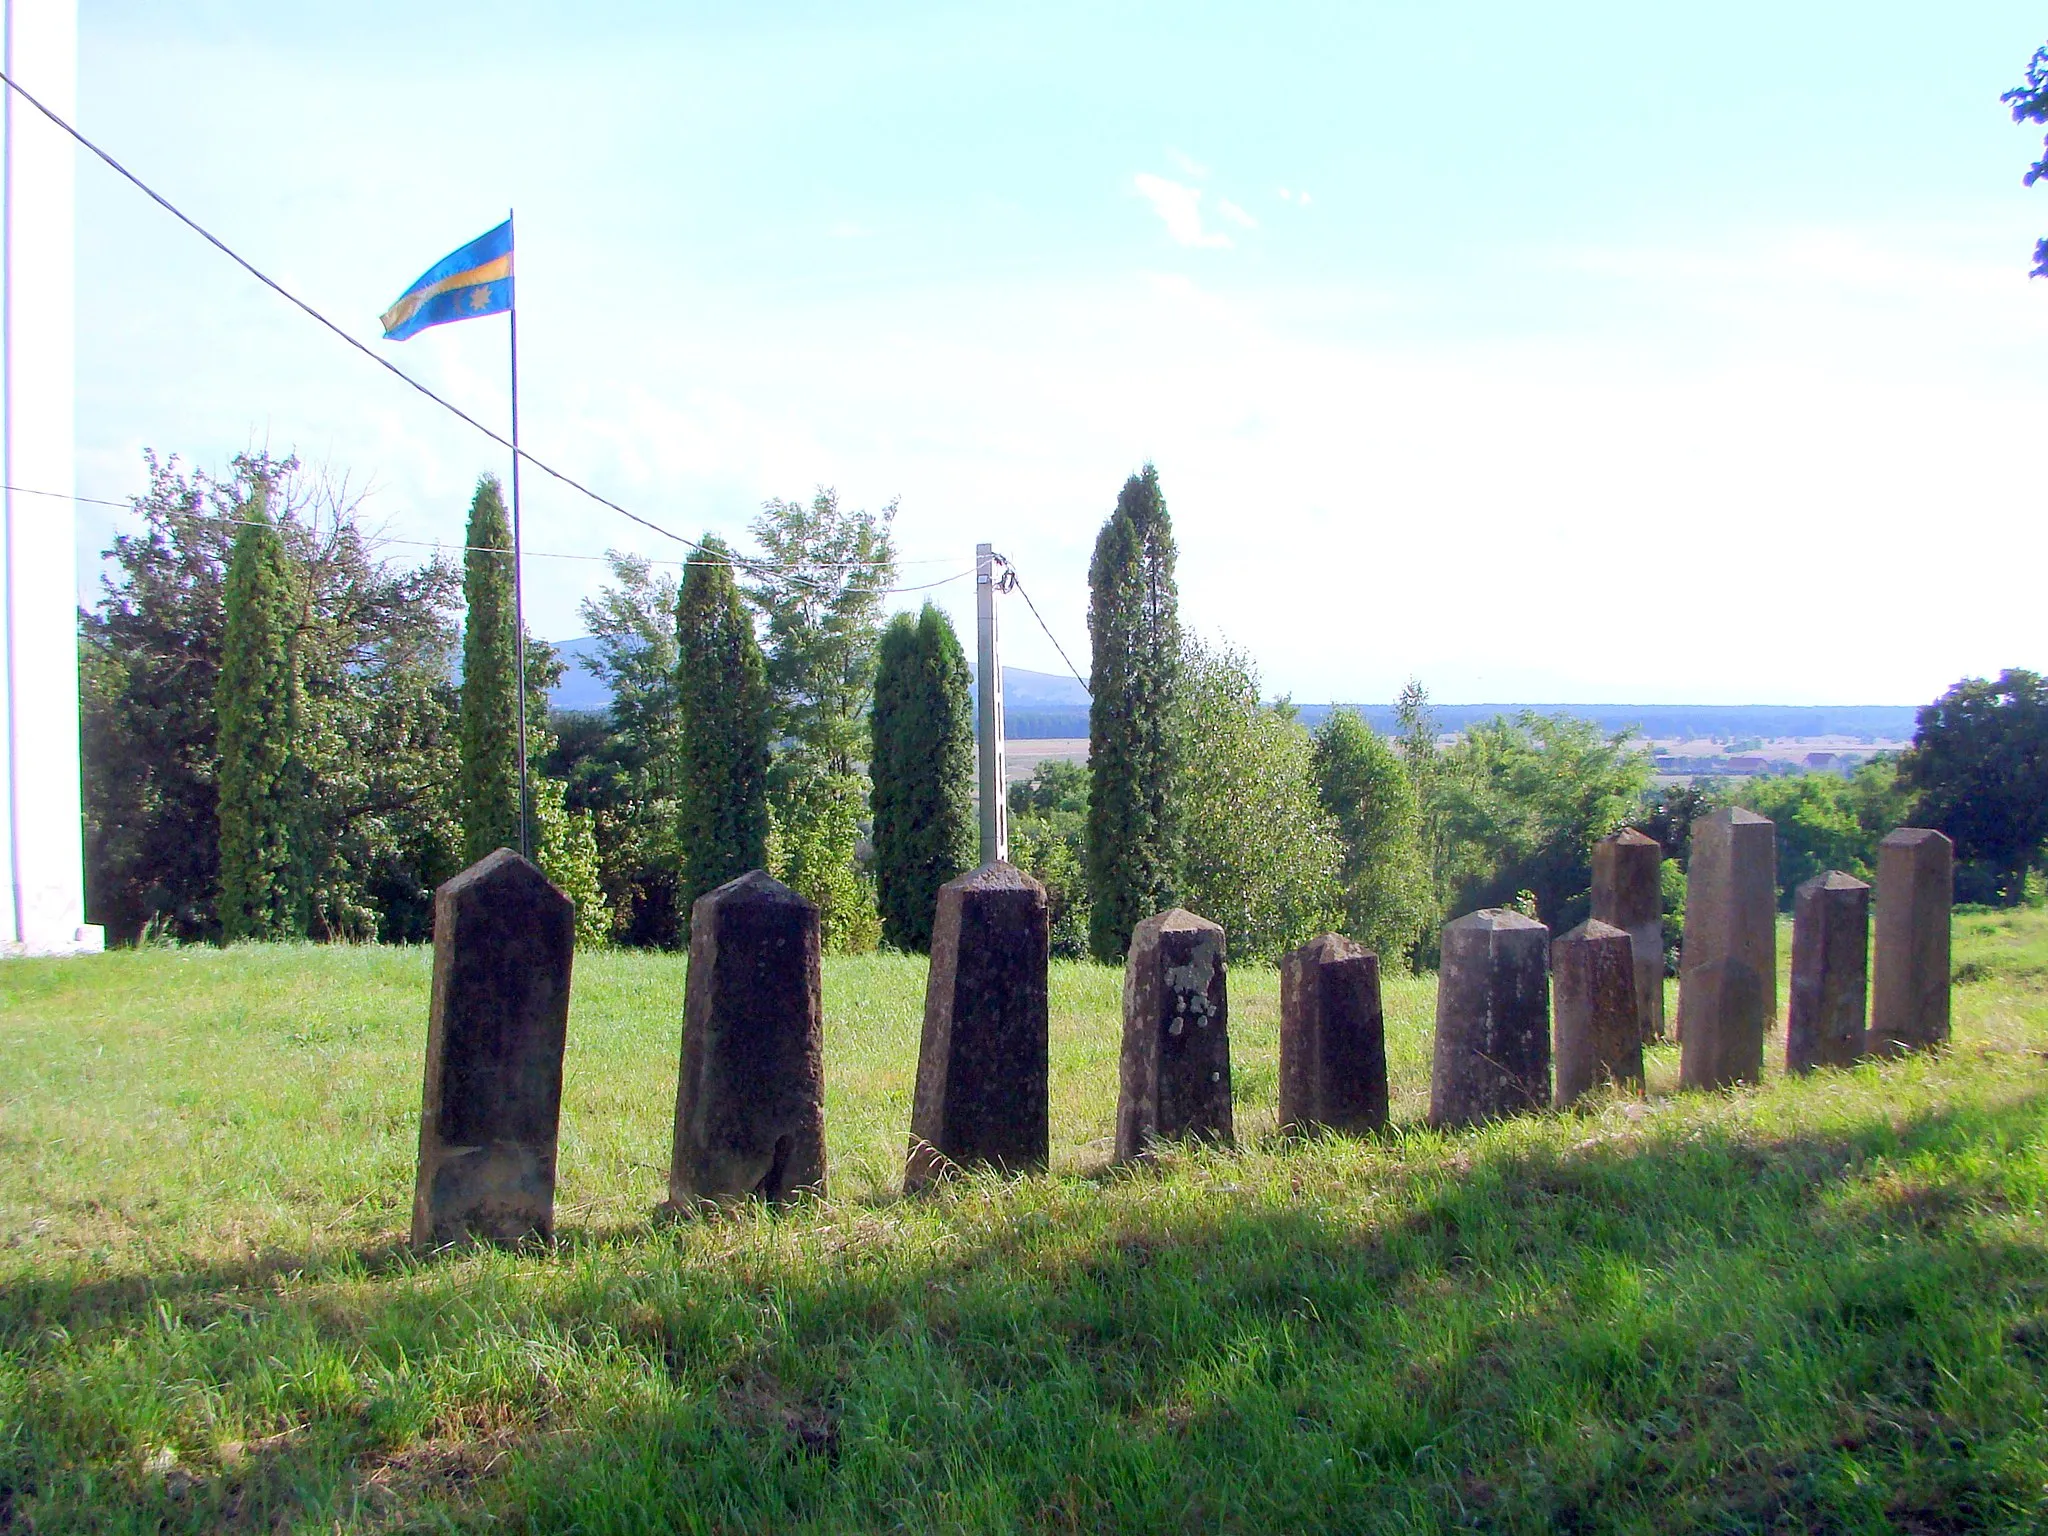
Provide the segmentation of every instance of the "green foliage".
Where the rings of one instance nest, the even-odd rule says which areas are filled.
[[[1256,670],[1243,653],[1189,639],[1183,645],[1174,727],[1179,739],[1181,813],[1183,830],[1182,903],[1224,926],[1232,959],[1267,960],[1333,927],[1341,917],[1343,851],[1336,824],[1317,797],[1313,742],[1290,708],[1261,705]]]
[[[299,711],[293,653],[300,596],[286,551],[268,511],[268,486],[259,481],[238,510],[241,519],[225,581],[222,653],[215,691],[219,749],[219,914],[224,941],[291,937],[306,932],[306,900],[294,823],[303,804],[303,787],[293,747]]]
[[[1958,862],[1958,893],[1963,899],[2017,904],[2023,900],[2027,870],[2041,861],[2048,834],[2048,681],[2028,670],[2008,669],[1995,681],[1964,679],[1919,712],[1914,742],[1898,763],[1901,785],[1915,796],[1915,824],[1937,828],[1954,840]]]
[[[1181,650],[1171,522],[1153,465],[1126,481],[1113,512],[1098,536],[1090,564],[1090,770],[1092,777],[1087,844],[1091,951],[1104,964],[1122,960],[1137,922],[1176,903],[1181,857],[1177,741],[1175,723]]]
[[[1637,812],[1652,775],[1648,756],[1628,747],[1629,733],[1605,734],[1590,720],[1524,711],[1511,720],[1501,717],[1471,726],[1454,746],[1440,755],[1434,793],[1448,843],[1452,914],[1510,904],[1520,892],[1533,893],[1539,918],[1560,933],[1584,920],[1589,909],[1592,843],[1623,826]]]
[[[679,583],[641,557],[613,551],[607,553],[613,579],[581,605],[582,620],[597,644],[589,665],[611,690],[610,710],[596,721],[555,721],[562,740],[550,760],[549,771],[568,781],[569,804],[592,813],[600,854],[600,873],[619,943],[676,948],[686,939],[688,911],[679,899],[677,775],[681,762],[678,710],[679,673],[677,630]]]
[[[1774,821],[1781,910],[1791,911],[1798,885],[1832,869],[1869,881],[1874,877],[1878,841],[1898,825],[1894,770],[1888,761],[1864,765],[1853,780],[1826,772],[1749,780],[1734,794],[1734,801]]]
[[[1344,852],[1340,869],[1342,932],[1375,951],[1389,968],[1404,965],[1426,934],[1435,912],[1421,840],[1421,816],[1410,774],[1397,752],[1375,735],[1355,710],[1334,708],[1316,733],[1313,762],[1319,802],[1334,822]]]
[[[975,865],[974,738],[967,663],[960,643],[946,614],[927,601],[917,619],[899,613],[882,634],[874,695],[871,758],[874,866],[884,941],[897,949],[929,951],[939,887]]]
[[[2048,124],[2048,44],[2037,49],[2030,61],[2022,85],[2004,93],[2001,100],[2010,107],[2014,123]],[[2048,174],[2048,147],[2026,172],[2024,184],[2030,187]],[[2048,238],[2037,241],[2032,276],[2048,276]]]
[[[576,941],[579,948],[595,947],[608,943],[612,922],[599,877],[599,860],[592,813],[565,808],[566,787],[561,781],[543,776],[530,776],[532,804],[534,863],[574,903]]]
[[[772,875],[820,906],[822,943],[827,952],[845,954],[870,952],[880,943],[881,929],[873,877],[861,864],[860,814],[867,806],[871,789],[865,775],[831,773],[802,753],[779,757],[771,774],[767,867]]]
[[[708,534],[687,566],[679,594],[676,627],[677,666],[675,694],[678,767],[674,774],[680,861],[679,913],[686,913],[697,898],[729,880],[766,864],[768,831],[767,784],[771,708],[763,656],[733,577],[732,555],[723,542]]]
[[[1088,954],[1088,898],[1085,855],[1090,775],[1083,764],[1057,759],[1041,760],[1029,779],[1011,785],[1008,791],[1010,860],[1047,887],[1051,953],[1060,958],[1081,958]]]
[[[867,728],[884,595],[894,582],[893,501],[879,515],[841,508],[834,490],[821,487],[809,504],[771,499],[750,527],[763,552],[760,565],[742,563],[752,576],[746,593],[766,617],[768,680],[775,699],[777,735],[791,739],[830,774],[847,775],[869,756]]]
[[[517,736],[515,610],[511,536],[499,481],[488,473],[479,480],[469,514],[464,561],[465,615],[459,734],[460,762],[457,796],[463,830],[464,863],[474,863],[500,847],[521,847]]]

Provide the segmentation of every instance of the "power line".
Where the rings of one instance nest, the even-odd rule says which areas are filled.
[[[1043,619],[1017,575],[1014,565],[1005,559],[1005,588],[1014,590],[1023,597],[1030,612],[1084,692],[1092,698],[1088,683],[1081,676],[1069,658],[1057,638]]]
[[[524,450],[383,357],[304,300],[297,297],[176,206],[0,69],[0,81],[130,184],[260,282],[368,359],[523,461],[597,503],[670,540],[701,554],[704,546],[618,504]],[[778,570],[767,563],[733,557],[732,564],[756,574]],[[887,562],[846,562],[847,569],[855,565],[882,568]]]
[[[488,546],[452,546],[443,542],[365,534],[365,542],[373,546],[396,545],[464,553],[482,553],[510,557],[512,550]],[[260,527],[279,528],[280,524],[228,517],[215,514],[163,509],[162,515],[192,522],[209,522],[228,527]],[[1,484],[0,489],[20,494],[72,500],[137,513],[138,509],[130,504]],[[886,587],[874,595],[883,596],[929,590],[963,580],[975,573],[971,567],[927,583]],[[612,557],[558,552],[528,550],[522,552],[525,557],[587,562],[609,563]],[[685,568],[691,561],[659,560],[632,555],[650,565]]]

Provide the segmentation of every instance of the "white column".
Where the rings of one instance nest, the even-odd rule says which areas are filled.
[[[1008,861],[1004,714],[996,599],[996,567],[1003,562],[985,542],[976,548],[977,620],[977,754],[979,814],[979,853],[982,864]]]
[[[101,931],[84,923],[74,531],[74,185],[76,150],[73,141],[9,90],[0,106],[0,342],[0,484],[18,489],[0,491],[0,558],[0,695],[4,695],[6,735],[0,746],[0,833],[7,855],[0,890],[0,953],[64,953],[101,948]],[[6,73],[57,113],[76,121],[76,0],[3,0]]]

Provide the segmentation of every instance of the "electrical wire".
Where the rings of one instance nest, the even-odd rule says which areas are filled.
[[[304,300],[291,293],[132,172],[0,68],[0,81],[130,184],[252,276],[366,358],[534,468],[623,517],[697,553],[703,553],[703,545],[631,511],[534,456],[383,357]],[[735,556],[731,563],[756,575],[779,570],[771,564]],[[898,562],[839,562],[845,568],[861,567],[882,568]]]
[[[1014,590],[1023,597],[1030,612],[1058,653],[1072,675],[1092,701],[1092,693],[1086,680],[1082,678],[1058,640],[1037,610],[1035,604],[1017,576],[1015,566],[1005,559],[1006,574],[1004,584],[1006,590]]]

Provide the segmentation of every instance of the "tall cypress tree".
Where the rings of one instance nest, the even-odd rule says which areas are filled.
[[[881,640],[873,708],[871,774],[877,892],[884,940],[894,948],[929,951],[939,887],[972,867],[976,832],[973,804],[974,742],[968,668],[960,641],[944,612],[928,602],[917,620],[898,613]]]
[[[267,488],[259,482],[242,508],[224,587],[224,625],[221,660],[214,696],[217,724],[220,883],[219,916],[224,940],[283,938],[305,932],[304,905],[297,887],[292,831],[297,809],[293,786],[293,583],[289,557],[267,510]]]
[[[772,708],[763,653],[735,582],[729,547],[709,534],[686,567],[677,603],[677,734],[680,744],[677,783],[681,911],[717,885],[767,863],[767,778]]]
[[[520,808],[517,762],[517,703],[515,673],[515,607],[510,532],[499,481],[490,473],[480,477],[470,511],[464,562],[465,624],[459,726],[460,765],[457,791],[466,863],[473,863],[501,847],[519,847]]]
[[[1129,477],[1097,541],[1091,562],[1089,626],[1092,643],[1088,863],[1091,952],[1105,964],[1122,960],[1136,923],[1173,903],[1179,857],[1174,795],[1177,752],[1170,722],[1178,683],[1180,644],[1171,524],[1154,466],[1148,463],[1140,474]]]

